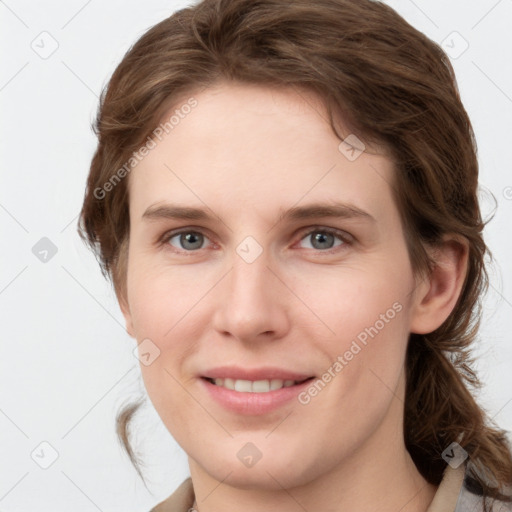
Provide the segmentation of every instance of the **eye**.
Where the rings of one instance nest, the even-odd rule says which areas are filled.
[[[350,244],[351,241],[349,235],[331,228],[322,228],[318,227],[306,233],[301,239],[301,241],[310,239],[311,243],[309,248],[319,250],[324,252],[337,247]],[[337,238],[340,243],[335,244]]]
[[[310,240],[310,246],[305,248],[329,253],[335,251],[337,247],[348,245],[352,242],[352,238],[346,233],[332,228],[316,227],[303,234],[299,243]],[[161,244],[170,246],[177,252],[186,252],[190,253],[195,252],[206,247],[206,243],[209,239],[205,234],[198,230],[186,229],[179,231],[175,231],[164,234],[161,240]]]
[[[202,233],[198,231],[188,230],[181,230],[183,231],[167,233],[162,239],[162,244],[168,244],[181,251],[192,252],[196,250],[204,248],[203,245],[208,238]]]

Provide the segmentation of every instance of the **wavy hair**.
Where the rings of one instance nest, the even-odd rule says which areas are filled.
[[[167,111],[182,98],[222,81],[312,90],[324,102],[333,132],[341,138],[335,127],[335,119],[365,140],[383,145],[392,159],[395,171],[393,193],[401,217],[413,271],[418,274],[433,270],[425,247],[440,243],[445,233],[463,237],[469,242],[468,271],[457,303],[449,317],[436,331],[426,334],[410,334],[406,357],[406,389],[403,432],[405,443],[419,471],[428,482],[439,485],[446,465],[441,453],[456,440],[479,470],[472,475],[475,493],[512,502],[503,492],[512,479],[511,447],[505,431],[495,425],[473,398],[481,384],[472,366],[471,348],[481,322],[481,300],[489,285],[485,257],[492,256],[483,239],[484,226],[477,197],[478,183],[477,147],[471,124],[460,98],[453,69],[444,51],[385,4],[369,0],[207,0],[178,11],[150,29],[128,50],[102,93],[94,128],[99,141],[91,163],[78,229],[81,237],[96,254],[104,275],[112,280],[118,299],[125,296],[126,262],[129,239],[128,179],[119,179],[107,194],[97,193],[138,150]],[[138,462],[129,445],[129,424],[140,403],[125,407],[117,416],[117,432],[140,475]]]

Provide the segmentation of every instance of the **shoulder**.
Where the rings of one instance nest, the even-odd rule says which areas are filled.
[[[485,498],[486,509],[484,506],[484,499],[482,495],[475,494],[471,492],[464,486],[460,494],[455,512],[464,512],[468,511],[477,512],[484,512],[484,510],[491,512],[512,512],[512,503],[498,500],[493,501],[488,498]]]
[[[482,512],[512,512],[512,487],[505,490],[504,497],[508,497],[511,501],[492,500],[490,497],[484,497],[482,489],[475,479],[475,472],[478,472],[475,466],[470,462],[466,465],[464,479],[458,499],[456,508],[454,512],[463,512],[467,511]]]
[[[475,467],[472,462],[454,467],[447,465],[444,471],[442,479],[435,495],[427,511],[430,512],[512,512],[512,502],[508,502],[497,500],[492,501],[489,497],[484,498],[482,489],[475,477]]]
[[[158,504],[149,511],[151,512],[187,512],[192,509],[194,498],[193,488],[191,479],[190,477],[183,481],[180,485],[168,498]]]

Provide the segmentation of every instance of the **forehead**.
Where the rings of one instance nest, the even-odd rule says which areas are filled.
[[[272,212],[304,202],[349,202],[366,210],[371,210],[376,217],[383,214],[382,210],[391,201],[392,163],[386,156],[367,152],[347,154],[347,144],[341,144],[330,126],[326,109],[319,98],[311,92],[290,88],[272,88],[253,85],[222,83],[187,97],[174,104],[161,121],[172,127],[130,174],[130,210],[139,217],[147,207],[158,202],[172,201],[206,207],[209,201],[228,210],[230,206],[241,214],[257,211]],[[352,134],[347,140],[355,140]]]

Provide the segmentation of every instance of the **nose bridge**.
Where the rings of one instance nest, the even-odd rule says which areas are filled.
[[[251,263],[238,256],[234,258],[230,281],[230,296],[241,306],[245,304],[250,307],[257,305],[268,293],[270,285],[269,280],[268,258],[262,254]]]
[[[263,333],[281,335],[287,323],[278,281],[269,268],[271,261],[268,252],[262,249],[259,255],[255,257],[254,249],[249,243],[249,250],[243,251],[248,248],[243,243],[238,247],[233,259],[233,265],[223,285],[221,296],[217,306],[215,326],[219,331],[230,334],[239,339],[250,340]],[[247,257],[248,253],[252,257]]]

